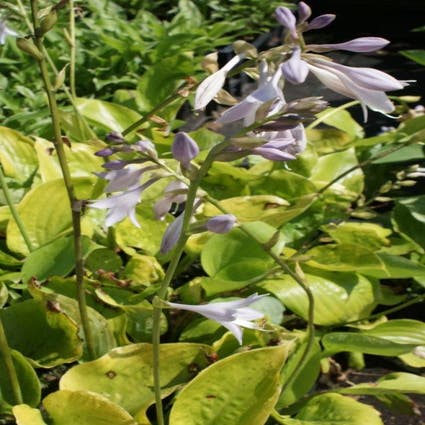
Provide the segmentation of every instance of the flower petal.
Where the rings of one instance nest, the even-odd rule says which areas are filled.
[[[298,4],[298,22],[301,23],[305,22],[311,15],[312,13],[311,9],[305,2],[301,1]]]
[[[329,25],[336,17],[336,15],[332,14],[324,14],[315,18],[310,22],[309,23],[306,31],[316,29],[320,29]]]
[[[301,51],[299,47],[298,47],[293,50],[292,57],[281,65],[281,70],[284,76],[287,80],[293,84],[300,84],[304,82],[307,77],[309,70],[307,63],[301,59]]]
[[[278,22],[283,26],[288,29],[290,33],[294,39],[297,39],[298,37],[296,30],[296,19],[294,15],[291,10],[285,7],[277,7],[275,11],[275,15]]]
[[[360,37],[346,42],[333,44],[307,45],[305,49],[316,52],[327,52],[335,50],[342,50],[354,52],[370,52],[375,51],[381,49],[391,42],[383,38],[377,37]]]

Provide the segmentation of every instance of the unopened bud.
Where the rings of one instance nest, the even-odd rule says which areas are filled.
[[[136,150],[152,158],[157,158],[158,156],[155,146],[151,141],[147,140],[139,140],[134,146]]]
[[[40,22],[40,26],[36,35],[38,36],[42,36],[52,29],[57,22],[58,19],[56,10],[52,9]]]
[[[399,182],[400,186],[405,187],[411,187],[417,184],[418,183],[414,180],[404,180]]]
[[[43,60],[43,55],[42,53],[37,47],[31,39],[22,38],[18,38],[16,41],[18,48],[28,54],[34,58],[39,61]]]
[[[96,156],[102,157],[106,157],[112,155],[114,152],[114,150],[108,147],[106,148],[105,148],[96,152],[95,153]]]
[[[186,132],[180,132],[175,135],[174,141],[171,148],[173,157],[180,162],[183,166],[187,168],[191,160],[195,158],[199,153],[199,148],[197,144]]]
[[[236,222],[236,217],[231,214],[225,214],[219,215],[209,219],[206,225],[206,229],[214,233],[223,234],[228,232],[232,229]]]
[[[113,160],[115,161],[110,161],[104,164],[103,165],[104,168],[111,170],[119,170],[123,168],[127,165],[127,162],[122,160]]]
[[[107,134],[105,138],[108,141],[112,143],[121,143],[125,142],[125,141],[121,134],[115,131],[111,131],[113,132]]]

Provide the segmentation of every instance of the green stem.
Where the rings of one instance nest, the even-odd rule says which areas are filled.
[[[357,169],[362,168],[377,160],[382,158],[399,150],[405,147],[405,144],[395,145],[394,147],[383,152],[381,152],[351,167],[336,177],[323,187],[316,193],[320,195],[323,193],[330,187],[338,181],[343,178]]]
[[[0,315],[0,358],[3,362],[6,370],[7,375],[13,394],[13,404],[15,405],[22,404],[23,402],[22,394],[16,370],[13,361],[10,348],[8,344],[1,317]]]
[[[53,141],[58,157],[71,209],[73,230],[76,280],[77,288],[77,296],[81,321],[88,353],[91,358],[95,357],[93,337],[89,321],[84,286],[84,269],[82,256],[81,237],[81,224],[82,202],[76,197],[63,143],[61,131],[59,111],[54,90],[51,83],[45,59],[38,60],[41,75],[48,100],[49,107],[54,135]],[[37,0],[31,0],[31,5],[34,33],[36,34],[39,27],[38,10],[38,4]],[[43,42],[41,36],[35,36],[34,39],[35,44],[40,51],[43,51]]]
[[[69,18],[70,52],[70,67],[69,71],[70,79],[70,90],[72,98],[75,99],[76,97],[76,86],[75,77],[76,55],[76,47],[75,24],[75,17],[74,0],[69,0],[70,13]]]
[[[22,236],[27,247],[30,252],[34,249],[32,245],[31,241],[26,231],[25,227],[15,206],[11,198],[10,192],[6,182],[2,166],[0,164],[0,185],[4,193],[5,199],[8,206],[15,221]]]
[[[360,103],[360,102],[356,100],[344,104],[338,107],[334,108],[333,108],[328,112],[324,114],[319,117],[313,122],[308,126],[307,125],[306,129],[312,129],[316,127],[321,123],[334,114],[342,110],[348,109],[349,107],[354,106]]]
[[[186,87],[187,83],[185,82],[176,89],[176,91],[167,98],[161,102],[150,111],[138,120],[121,132],[124,137],[138,128],[143,124],[148,121],[151,117],[177,99],[181,96],[180,91]]]
[[[196,197],[198,189],[203,178],[207,173],[218,153],[228,146],[228,142],[224,141],[211,149],[198,171],[196,178],[191,183],[188,190],[184,213],[181,233],[175,248],[173,256],[169,264],[164,278],[158,292],[158,297],[163,300],[166,296],[167,290],[171,282],[183,253],[186,242],[188,237],[186,233],[192,216]],[[155,396],[157,420],[157,425],[164,425],[164,417],[162,405],[160,378],[160,321],[162,310],[160,303],[154,303],[153,318],[152,343],[153,347],[153,375]]]
[[[19,8],[21,14],[25,21],[25,22],[28,27],[30,31],[33,31],[33,28],[31,23],[26,12],[25,8],[22,3],[21,0],[17,0],[17,4]]]

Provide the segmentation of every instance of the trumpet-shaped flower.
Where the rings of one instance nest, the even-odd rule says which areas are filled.
[[[222,88],[225,82],[226,77],[229,71],[235,67],[245,56],[244,54],[239,54],[234,57],[226,64],[220,69],[203,80],[196,90],[195,99],[195,110],[200,110],[205,108],[214,98]]]
[[[0,45],[4,45],[6,41],[7,36],[17,36],[18,34],[14,31],[8,27],[5,21],[1,20],[0,23]]]
[[[279,86],[279,81],[282,76],[282,72],[280,68],[273,74],[269,74],[267,64],[263,62],[260,69],[260,79],[258,88],[239,103],[225,111],[217,121],[224,124],[243,119],[245,127],[255,123],[257,110],[265,103],[275,101],[274,109],[278,109],[283,104],[284,100],[283,93]],[[269,112],[273,114],[273,110]]]
[[[154,208],[154,213],[156,218],[162,221],[170,209],[173,203],[182,204],[186,199],[186,195],[188,188],[186,184],[178,180],[175,180],[168,184],[164,191],[164,196],[155,203]]]
[[[178,132],[175,136],[172,146],[172,154],[174,158],[180,162],[183,167],[188,168],[191,160],[195,158],[199,153],[199,148],[197,144],[187,133],[183,132]]]
[[[257,325],[253,321],[263,318],[264,314],[256,310],[249,307],[249,306],[267,295],[259,295],[255,293],[251,295],[247,298],[234,301],[219,302],[202,305],[191,305],[167,302],[167,305],[172,308],[190,311],[200,314],[209,319],[218,322],[232,333],[238,341],[241,346],[242,344],[243,328],[258,329]]]
[[[236,222],[236,217],[232,214],[223,214],[211,218],[207,221],[206,225],[206,229],[214,233],[223,234],[228,232],[232,229]]]

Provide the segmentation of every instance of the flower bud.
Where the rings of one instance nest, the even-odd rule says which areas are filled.
[[[196,157],[199,152],[199,148],[197,144],[187,133],[183,132],[178,132],[175,137],[172,146],[172,153],[173,157],[181,163],[183,167],[188,168],[190,161]]]
[[[157,158],[158,156],[155,146],[151,141],[147,140],[139,140],[134,146],[136,150],[152,158]]]
[[[102,157],[106,157],[112,155],[114,152],[114,150],[108,147],[103,149],[102,149],[96,152],[95,153],[96,156]]]
[[[312,13],[311,8],[305,3],[301,1],[298,5],[298,19],[299,23],[305,22],[311,15]]]
[[[320,29],[327,26],[332,22],[333,22],[336,16],[333,14],[325,14],[317,17],[312,20],[309,24],[307,30],[318,29]]]
[[[25,38],[18,38],[16,41],[18,48],[31,56],[40,62],[43,58],[43,54],[42,53],[37,47],[32,40]]]
[[[106,141],[113,143],[124,143],[125,141],[121,134],[115,131],[113,131],[109,133],[105,136]]]
[[[111,170],[119,170],[123,168],[127,165],[127,161],[119,160],[112,160],[114,161],[110,161],[104,164],[103,165],[104,168]]]
[[[38,30],[37,36],[42,36],[52,29],[57,22],[58,19],[56,10],[52,9],[40,22],[40,26]]]
[[[207,230],[216,233],[221,234],[229,232],[234,226],[236,222],[236,217],[231,214],[222,214],[224,215],[219,215],[209,219],[206,225]]]

